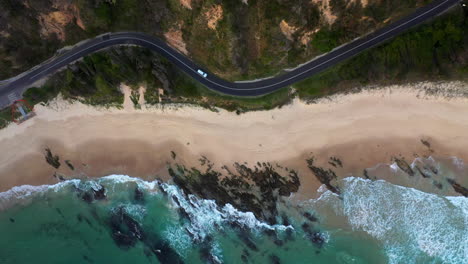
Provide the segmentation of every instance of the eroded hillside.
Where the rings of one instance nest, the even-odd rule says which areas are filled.
[[[109,31],[140,31],[166,39],[169,44],[217,74],[231,80],[261,77],[274,73],[283,68],[299,64],[342,43],[366,33],[407,13],[417,6],[425,4],[424,1],[384,0],[208,0],[151,0],[147,1],[127,0],[52,0],[44,1],[22,0],[0,0],[0,7],[0,79],[4,79],[15,75],[35,65],[52,56],[57,49]]]

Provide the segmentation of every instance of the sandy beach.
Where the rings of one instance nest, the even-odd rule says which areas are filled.
[[[296,100],[291,104],[269,111],[251,112],[239,115],[221,110],[215,112],[192,106],[144,106],[137,111],[127,104],[124,109],[101,109],[77,103],[70,103],[58,98],[46,106],[37,105],[35,109],[37,116],[20,125],[12,124],[0,132],[0,192],[15,186],[29,184],[34,185],[56,183],[57,179],[54,174],[66,177],[95,177],[113,174],[125,174],[146,179],[162,178],[167,179],[167,162],[175,162],[191,166],[198,166],[200,156],[205,156],[218,167],[236,162],[246,162],[253,165],[259,161],[277,163],[298,170],[301,181],[300,193],[306,197],[313,196],[320,184],[307,167],[306,159],[314,156],[317,164],[327,164],[330,157],[336,157],[343,161],[343,168],[338,169],[340,176],[349,176],[380,163],[392,163],[392,157],[404,158],[410,162],[417,156],[455,156],[466,161],[468,157],[468,98],[429,94],[428,91],[441,90],[454,94],[467,89],[468,84],[460,82],[422,83],[409,86],[393,86],[346,95],[338,95],[309,104]],[[46,163],[44,156],[46,147],[59,156],[62,164],[58,170]],[[65,159],[74,166],[74,171],[64,163]],[[176,153],[175,161],[171,156],[171,150]],[[420,141],[430,142],[430,148]]]

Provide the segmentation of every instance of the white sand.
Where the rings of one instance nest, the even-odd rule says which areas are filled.
[[[337,155],[346,160],[376,162],[389,162],[388,157],[401,151],[409,155],[424,148],[420,142],[420,138],[429,139],[440,155],[454,155],[466,160],[468,151],[468,99],[459,97],[449,99],[439,96],[426,96],[421,89],[433,88],[459,91],[468,90],[467,83],[452,82],[443,84],[425,83],[411,87],[393,86],[382,89],[365,91],[355,94],[337,96],[309,105],[295,99],[293,104],[269,111],[251,112],[239,115],[221,110],[217,113],[196,107],[155,107],[136,110],[129,106],[124,109],[100,109],[78,103],[69,103],[59,98],[46,107],[38,105],[35,109],[37,116],[20,125],[13,124],[0,131],[0,189],[4,190],[18,184],[29,184],[49,183],[54,181],[52,175],[55,170],[44,161],[44,148],[48,146],[63,159],[70,159],[76,167],[87,164],[77,171],[95,176],[104,173],[145,174],[136,176],[146,177],[161,170],[169,158],[170,150],[175,150],[179,158],[190,163],[190,159],[204,155],[217,164],[231,164],[236,161],[253,163],[259,161],[283,162],[288,161],[304,166],[303,161],[292,161],[311,152]],[[314,187],[319,186],[311,175],[304,172],[305,182]]]

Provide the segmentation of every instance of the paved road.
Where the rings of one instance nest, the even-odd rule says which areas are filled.
[[[381,29],[338,48],[293,70],[279,76],[250,82],[231,82],[221,79],[198,66],[188,58],[178,52],[159,39],[142,33],[128,32],[106,34],[90,40],[73,48],[60,56],[41,65],[18,77],[6,80],[3,84],[0,80],[0,109],[9,105],[15,100],[19,99],[28,86],[67,65],[87,55],[111,46],[132,44],[151,49],[165,57],[190,76],[210,89],[225,94],[237,96],[257,96],[267,94],[302,80],[385,41],[422,22],[440,14],[459,2],[459,0],[437,0],[417,10],[412,14]],[[198,68],[208,73],[206,78],[197,73]]]

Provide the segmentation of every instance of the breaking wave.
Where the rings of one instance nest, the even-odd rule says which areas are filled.
[[[422,192],[415,189],[394,185],[383,180],[373,181],[359,178],[349,177],[342,180],[343,194],[339,197],[328,190],[318,199],[311,202],[316,206],[333,208],[334,214],[345,218],[353,231],[363,231],[377,239],[383,244],[389,263],[468,263],[468,198],[443,196]]]

